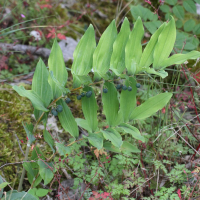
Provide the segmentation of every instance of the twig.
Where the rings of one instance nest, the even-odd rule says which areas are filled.
[[[19,147],[23,155],[25,156],[25,155],[21,147],[19,139],[15,133],[15,136],[17,140]]]
[[[1,166],[0,169],[4,167],[9,165],[13,165],[22,164],[28,162],[36,162],[32,160],[33,161],[25,161],[12,163],[7,163]]]

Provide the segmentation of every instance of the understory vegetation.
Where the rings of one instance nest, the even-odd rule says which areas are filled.
[[[199,47],[200,25],[198,10],[200,0],[158,0],[115,0],[65,1],[41,0],[31,1],[5,0],[0,3],[0,143],[0,200],[18,200],[57,199],[80,200],[84,199],[95,200],[109,199],[136,200],[192,200],[200,198],[200,67],[199,61],[200,55]]]

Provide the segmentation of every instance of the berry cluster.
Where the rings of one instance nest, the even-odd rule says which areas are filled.
[[[85,97],[90,98],[92,95],[92,91],[89,91],[85,93],[84,92],[80,94],[82,95],[77,95],[77,99],[80,100],[82,99],[80,98],[87,96]]]
[[[58,107],[52,109],[51,112],[54,116],[57,116],[58,114],[58,112],[62,112],[63,111],[63,107],[60,105],[56,106]]]
[[[123,89],[124,90],[132,91],[132,87],[130,86],[126,87],[128,86],[124,85],[119,84],[116,86],[117,90]]]

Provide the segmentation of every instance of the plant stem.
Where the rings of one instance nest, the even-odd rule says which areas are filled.
[[[18,192],[20,192],[21,191],[24,178],[25,174],[25,169],[23,166],[22,174],[20,180],[20,182],[18,188]],[[27,161],[30,147],[30,143],[28,142],[27,144],[25,156],[25,160],[23,161]]]

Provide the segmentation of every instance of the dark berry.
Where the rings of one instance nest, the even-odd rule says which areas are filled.
[[[130,85],[128,88],[128,91],[132,91],[132,87]]]
[[[60,105],[58,105],[56,109],[57,112],[62,112],[63,111],[63,107]]]
[[[81,95],[77,95],[77,100],[81,100],[82,96]]]
[[[123,90],[127,90],[127,86],[125,85],[123,85],[122,88]]]
[[[107,93],[108,91],[107,87],[106,89],[105,87],[103,90],[104,93]]]
[[[55,108],[54,107],[51,111],[51,113],[55,116],[59,115],[58,114]]]
[[[122,85],[120,84],[119,83],[116,87],[117,89],[121,89]]]
[[[85,95],[84,91],[82,94],[81,92],[81,97],[84,97]]]
[[[66,98],[65,101],[67,104],[71,102],[71,99],[70,98]]]
[[[89,97],[87,98],[91,97],[92,93],[92,91],[88,91],[86,94],[86,97]]]
[[[140,88],[141,85],[139,84],[141,83],[137,83],[136,86],[138,88]]]

